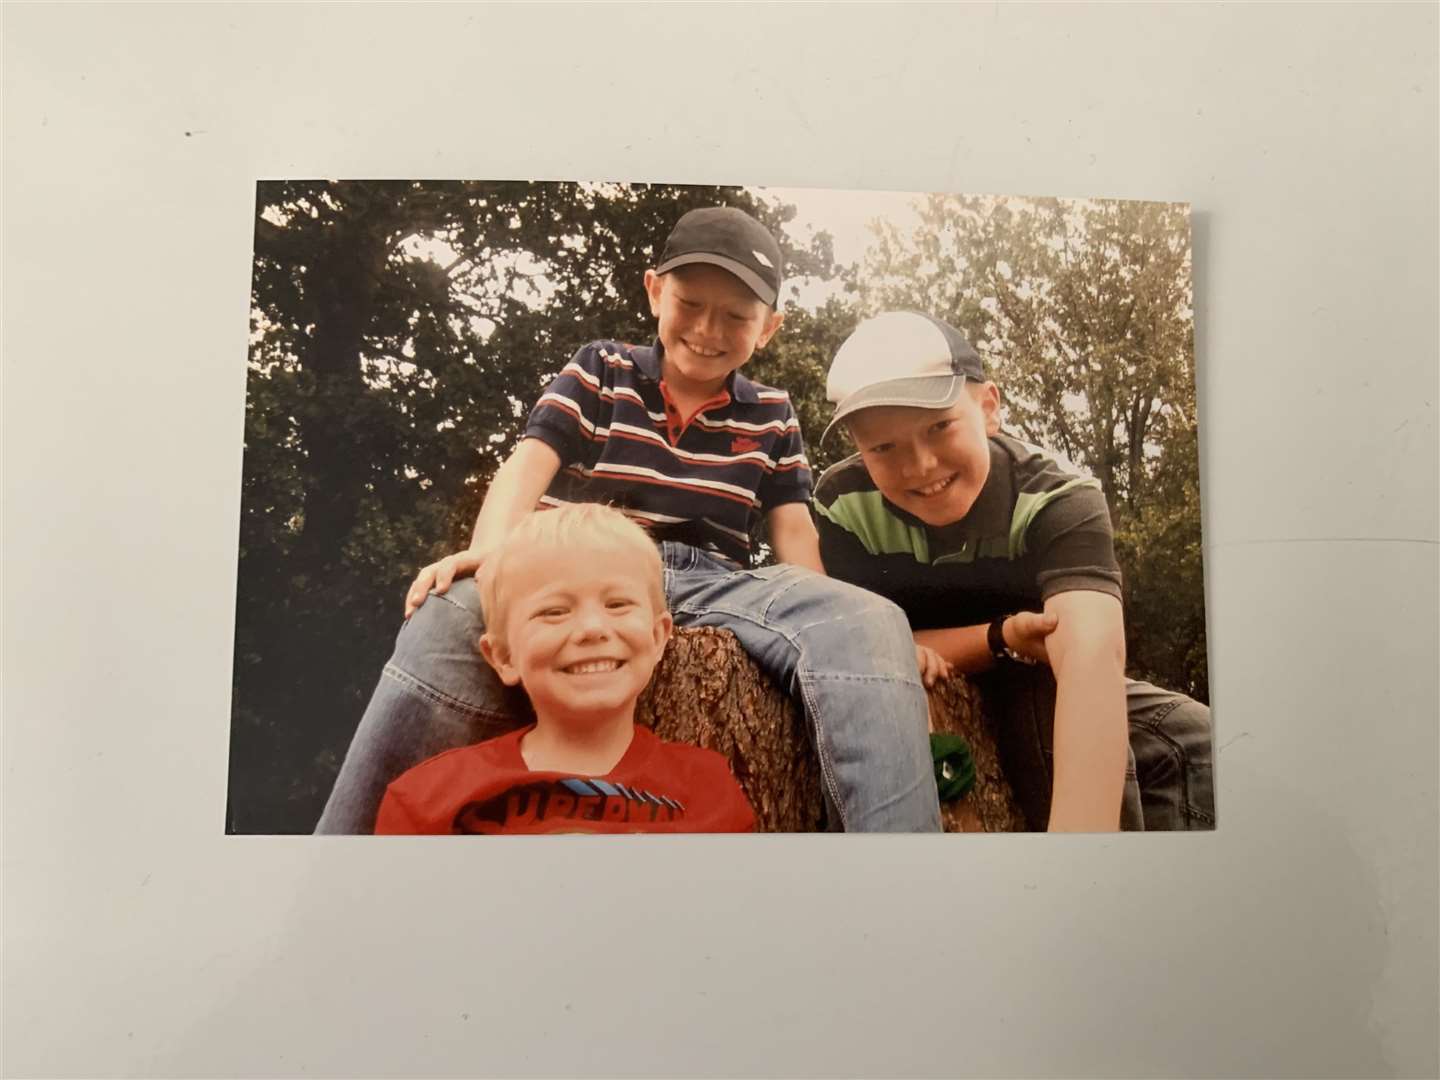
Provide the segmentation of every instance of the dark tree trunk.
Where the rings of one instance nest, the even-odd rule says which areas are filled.
[[[338,568],[342,557],[341,547],[349,538],[357,517],[365,476],[365,463],[356,460],[357,449],[365,446],[363,406],[365,389],[362,372],[362,346],[388,247],[383,229],[357,220],[335,225],[324,255],[306,277],[313,294],[315,321],[310,348],[300,358],[303,369],[313,377],[312,396],[298,415],[300,439],[306,453],[304,525],[295,553],[296,562],[307,571],[323,574]]]
[[[822,801],[819,771],[802,716],[788,697],[780,693],[752,662],[729,631],[709,628],[688,628],[677,631],[637,709],[637,718],[664,738],[714,749],[727,758],[755,810],[760,831],[814,831],[822,825]],[[1011,788],[1000,769],[992,728],[981,712],[978,692],[959,676],[938,687],[929,695],[934,729],[962,735],[971,746],[976,765],[976,785],[965,798],[941,807],[946,831],[1011,831],[1025,828]]]

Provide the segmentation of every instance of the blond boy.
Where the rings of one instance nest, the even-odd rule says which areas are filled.
[[[663,653],[673,622],[665,607],[660,559],[653,542],[619,511],[593,504],[573,504],[527,517],[508,534],[487,560],[480,585],[490,623],[479,649],[506,685],[523,687],[535,711],[535,724],[482,743],[444,753],[420,764],[390,784],[378,814],[376,833],[718,832],[754,830],[754,814],[723,757],[713,751],[663,741],[634,722],[635,704]]]

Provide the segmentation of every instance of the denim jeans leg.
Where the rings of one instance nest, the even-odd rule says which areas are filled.
[[[1139,774],[1146,830],[1207,830],[1215,827],[1212,764],[1212,734],[1209,708],[1188,697],[1144,682],[1127,681],[1127,699],[1131,742]]]
[[[409,768],[438,753],[493,737],[524,723],[529,709],[522,692],[505,687],[478,652],[477,643],[483,629],[478,592],[473,579],[462,579],[442,595],[432,593],[400,630],[393,654],[362,717],[315,832],[330,834],[371,833],[387,785]]]
[[[819,762],[830,825],[848,831],[934,831],[940,829],[939,806],[927,736],[927,698],[920,682],[909,625],[899,607],[870,592],[789,565],[750,571],[733,571],[699,554],[686,561],[667,549],[667,588],[677,625],[721,627],[732,631],[748,654],[779,687],[797,697],[808,720]]]
[[[976,678],[988,714],[996,721],[998,749],[1003,769],[1031,831],[1044,831],[1048,826],[1054,777],[1053,748],[1056,685],[1051,670],[1046,665],[1030,665],[1003,661],[994,669]],[[1132,728],[1127,760],[1119,825],[1123,831],[1144,831],[1148,826],[1143,810],[1144,802]]]

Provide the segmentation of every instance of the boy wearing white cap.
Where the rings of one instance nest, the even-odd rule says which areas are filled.
[[[1002,759],[1032,828],[1059,831],[1213,828],[1209,710],[1189,698],[1126,678],[1121,582],[1105,498],[1098,481],[999,430],[1000,390],[985,377],[979,356],[958,331],[937,319],[913,312],[889,312],[862,323],[838,350],[828,374],[827,396],[837,407],[826,436],[837,424],[847,428],[860,452],[828,469],[816,486],[815,501],[823,561],[830,574],[872,590],[900,604],[931,667],[974,675],[998,724]]]

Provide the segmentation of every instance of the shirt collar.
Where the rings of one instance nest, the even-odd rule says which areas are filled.
[[[662,379],[664,346],[657,338],[652,346],[634,348],[631,353],[632,362],[642,375],[658,385]],[[731,373],[724,386],[734,401],[745,404],[759,404],[759,397],[754,385],[737,370]]]

